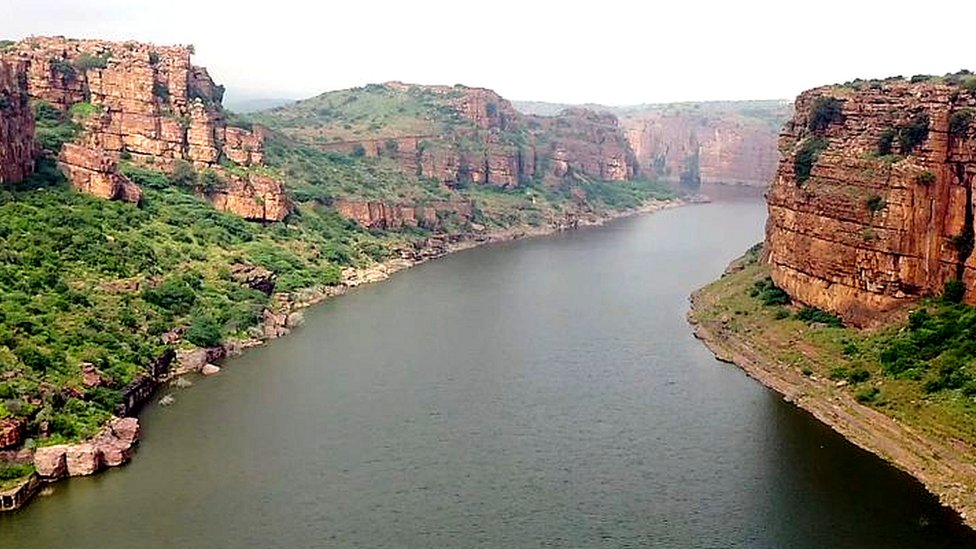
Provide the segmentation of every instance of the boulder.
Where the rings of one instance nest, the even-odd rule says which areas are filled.
[[[38,448],[34,454],[34,465],[37,472],[42,478],[49,479],[58,479],[67,475],[66,454],[68,446],[66,445],[51,446]]]
[[[4,419],[0,421],[0,449],[10,448],[21,444],[24,431],[24,424],[22,420],[14,419]]]
[[[65,456],[67,471],[69,476],[85,476],[90,475],[100,470],[103,464],[102,459],[102,455],[95,443],[86,442],[84,443],[68,446]]]
[[[206,376],[214,375],[220,372],[221,368],[211,363],[206,363],[201,369],[201,373]]]

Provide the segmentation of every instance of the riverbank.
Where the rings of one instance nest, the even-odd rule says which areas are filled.
[[[181,347],[160,369],[140,379],[136,385],[139,401],[147,399],[164,387],[181,388],[190,385],[183,376],[194,374],[213,374],[220,370],[212,364],[286,335],[302,324],[304,309],[361,285],[383,281],[399,271],[455,252],[486,244],[547,235],[576,228],[601,225],[617,219],[672,208],[700,200],[694,199],[651,200],[639,208],[595,214],[577,215],[538,227],[522,227],[492,232],[433,236],[416,247],[397,250],[396,257],[359,269],[350,268],[343,271],[340,283],[333,286],[320,286],[287,293],[274,293],[271,297],[271,306],[265,311],[251,338],[226,340],[221,346],[208,348]],[[67,477],[93,474],[105,468],[121,465],[129,460],[131,443],[113,460],[99,458],[101,434],[94,439],[76,444],[47,447],[41,452],[25,452],[11,453],[11,463],[34,464],[37,471],[21,481],[0,486],[0,510],[12,510],[22,507],[39,491],[41,483],[49,484]],[[141,401],[126,404],[126,414],[139,412]],[[174,399],[171,393],[163,396],[171,404]],[[252,282],[263,284],[269,282],[256,277]]]
[[[788,401],[805,410],[858,446],[877,455],[916,478],[945,505],[956,511],[965,524],[976,530],[976,452],[965,410],[912,393],[899,381],[885,378],[864,358],[863,366],[870,377],[856,381],[841,379],[838,372],[852,364],[849,349],[869,346],[875,334],[802,322],[791,318],[786,308],[765,307],[749,294],[753,285],[767,275],[754,252],[732,263],[721,279],[693,293],[688,317],[696,335],[715,355],[718,360],[736,365],[765,386],[781,394]]]

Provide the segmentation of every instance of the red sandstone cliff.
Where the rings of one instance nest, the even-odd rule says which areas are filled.
[[[976,259],[973,255],[973,179],[976,172],[976,124],[970,124],[976,110],[976,96],[962,86],[940,82],[910,83],[900,80],[862,84],[857,87],[824,87],[805,92],[796,100],[796,114],[781,136],[780,149],[784,154],[768,195],[767,250],[774,281],[798,301],[839,313],[855,325],[875,324],[881,315],[914,298],[939,293],[947,281],[958,278],[966,284],[966,302],[976,303]],[[807,179],[805,166],[812,166]]]
[[[0,184],[20,181],[32,172],[34,160],[34,120],[28,104],[28,98],[26,92],[28,64],[12,57],[0,55]]]
[[[196,167],[220,170],[221,160],[245,168],[262,165],[264,133],[228,126],[221,105],[223,88],[214,84],[206,69],[190,64],[191,48],[183,46],[157,46],[145,43],[36,37],[17,43],[10,52],[27,66],[26,93],[33,99],[45,101],[65,111],[80,103],[90,103],[89,115],[81,121],[84,127],[82,135],[60,153],[59,162],[72,184],[80,190],[106,198],[139,201],[139,189],[117,171],[117,162],[122,156],[136,162],[167,170],[176,160],[186,160]],[[282,219],[290,210],[281,182],[266,177],[252,178],[246,184],[228,185],[230,195],[214,201],[215,206],[251,219],[272,221]]]
[[[762,118],[743,114],[744,107],[733,103],[699,107],[665,106],[627,112],[621,115],[621,122],[641,170],[650,177],[672,182],[732,184],[755,186],[766,186],[775,172],[779,156],[776,146],[779,127],[788,117],[788,105],[772,102],[756,102],[763,107]]]

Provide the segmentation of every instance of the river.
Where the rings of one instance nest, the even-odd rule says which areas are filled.
[[[291,336],[229,361],[219,376],[196,380],[193,388],[175,391],[174,407],[150,406],[143,415],[144,439],[133,463],[117,471],[61,483],[21,512],[0,516],[0,547],[32,548],[432,548],[647,547],[674,548],[956,548],[974,544],[968,532],[913,479],[851,444],[731,366],[717,362],[693,336],[684,318],[688,293],[716,277],[730,260],[761,238],[765,207],[756,197],[689,206],[550,237],[482,247],[419,266],[309,310],[304,327]]]

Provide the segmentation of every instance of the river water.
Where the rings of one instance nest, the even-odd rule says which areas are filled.
[[[684,319],[688,293],[717,276],[731,258],[761,239],[765,208],[754,197],[681,208],[560,235],[469,250],[415,268],[312,309],[299,332],[227,363],[223,372],[176,393],[177,403],[170,408],[148,407],[143,416],[145,437],[134,462],[118,471],[62,483],[21,512],[0,516],[0,548],[432,548],[649,547],[672,548],[940,548],[972,546],[967,531],[911,478],[857,448],[730,366],[718,363],[692,335]]]

